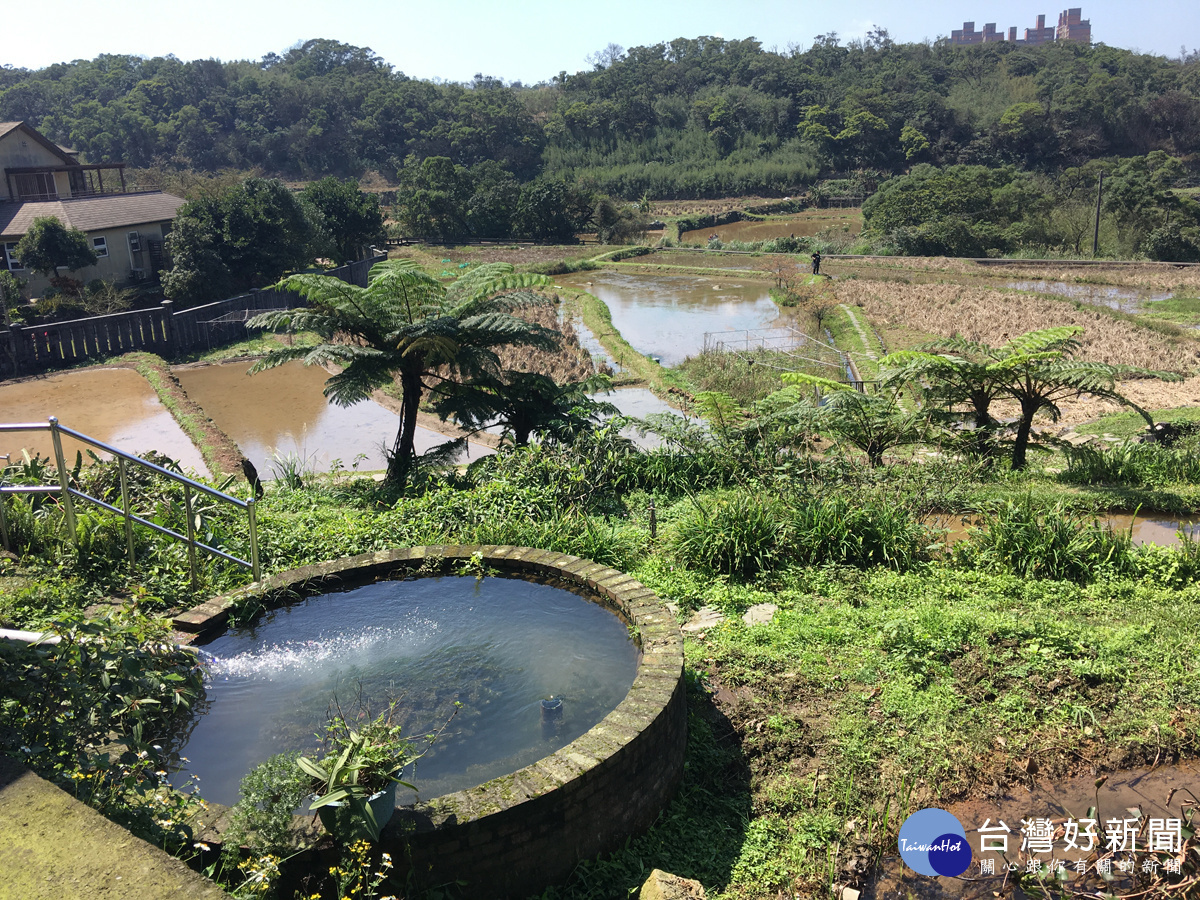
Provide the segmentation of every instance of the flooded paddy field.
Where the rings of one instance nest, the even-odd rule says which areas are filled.
[[[293,454],[315,471],[327,471],[336,459],[347,469],[351,468],[361,453],[358,470],[369,471],[386,468],[385,448],[393,445],[399,425],[397,416],[370,399],[345,408],[330,403],[321,392],[329,373],[318,367],[307,367],[296,361],[252,376],[246,374],[251,362],[244,361],[179,369],[174,372],[186,391],[239,446],[264,478],[269,477],[274,456]],[[418,426],[415,448],[419,454],[448,440],[446,436]],[[473,443],[467,457],[473,460],[491,450]]]
[[[587,291],[603,301],[609,308],[614,326],[636,350],[657,359],[665,366],[672,366],[703,350],[705,332],[736,331],[769,326],[780,316],[765,284],[688,276],[647,275],[601,271],[563,278],[560,282]]]
[[[0,422],[46,423],[49,416],[56,416],[61,424],[130,453],[141,454],[154,450],[179,461],[184,469],[208,475],[202,456],[160,401],[148,382],[131,368],[93,368],[0,384]],[[0,455],[7,454],[14,461],[21,459],[23,449],[46,458],[54,458],[49,432],[0,434]],[[86,445],[65,437],[62,445],[69,466]]]

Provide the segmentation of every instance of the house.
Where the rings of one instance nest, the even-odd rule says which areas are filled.
[[[40,295],[50,282],[42,275],[25,269],[14,253],[16,245],[36,218],[50,216],[86,233],[98,258],[96,265],[76,271],[72,276],[86,282],[98,278],[126,283],[157,279],[160,271],[167,266],[162,246],[176,213],[184,199],[159,191],[128,192],[124,176],[125,163],[80,164],[76,153],[49,140],[24,122],[0,122],[0,251],[0,266],[26,281],[33,296]]]

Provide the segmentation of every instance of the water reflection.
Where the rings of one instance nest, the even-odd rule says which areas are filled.
[[[624,388],[595,396],[597,400],[608,402],[616,406],[622,415],[638,418],[659,414],[673,415],[684,419],[697,420],[671,406],[647,388]],[[653,449],[662,445],[662,440],[658,435],[651,432],[641,433],[634,425],[622,430],[622,434],[643,449]]]
[[[1179,546],[1181,533],[1187,538],[1194,540],[1200,539],[1200,524],[1193,521],[1196,517],[1185,517],[1162,514],[1155,514],[1145,517],[1126,514],[1097,515],[1096,521],[1102,527],[1109,528],[1118,533],[1129,533],[1134,546],[1154,545],[1159,546]],[[980,525],[980,517],[971,515],[935,514],[923,520],[932,528],[945,531],[943,541],[949,545],[968,538],[970,529]]]
[[[1174,293],[1169,292],[1146,292],[1135,289],[1108,285],[1074,284],[1052,281],[1039,280],[1035,281],[1008,281],[1003,286],[1014,290],[1054,294],[1089,303],[1107,306],[1113,309],[1129,313],[1136,312],[1147,302],[1154,302],[1171,299]]]
[[[369,400],[344,408],[329,403],[321,392],[329,373],[318,367],[307,367],[297,361],[250,376],[246,374],[250,364],[244,361],[176,370],[175,375],[191,397],[201,405],[214,422],[232,438],[265,478],[271,473],[272,454],[295,454],[317,471],[327,471],[335,458],[349,469],[360,454],[364,457],[358,466],[362,472],[386,468],[385,448],[393,445],[399,424],[397,415]],[[446,441],[446,436],[418,426],[415,445],[418,454]],[[471,444],[468,457],[472,460],[491,451],[481,445]]]
[[[208,476],[202,456],[161,403],[154,391],[142,376],[130,369],[87,369],[74,372],[66,372],[16,383],[0,384],[0,422],[46,423],[50,416],[56,416],[63,425],[130,453],[141,454],[155,450],[179,461],[183,468]],[[22,458],[22,448],[51,459],[54,452],[48,432],[0,433],[0,454],[8,454],[14,461]],[[62,445],[69,464],[87,446],[65,437]]]
[[[683,276],[655,276],[603,271],[563,280],[604,300],[609,309],[614,326],[637,351],[657,358],[664,366],[673,366],[702,351],[705,332],[734,331],[768,326],[780,317],[765,285]]]

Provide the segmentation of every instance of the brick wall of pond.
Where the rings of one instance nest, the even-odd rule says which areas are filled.
[[[136,351],[149,351],[168,358],[198,350],[206,350],[243,339],[247,336],[245,321],[259,312],[303,306],[305,302],[297,293],[269,290],[251,292],[213,303],[177,311],[169,300],[159,307],[34,326],[15,325],[8,329],[0,328],[0,379],[41,373]],[[379,255],[373,258],[352,263],[323,273],[365,288],[370,267],[387,256]]]

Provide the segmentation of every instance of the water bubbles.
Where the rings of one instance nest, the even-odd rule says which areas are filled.
[[[210,680],[227,680],[234,678],[274,680],[283,675],[290,676],[322,668],[322,664],[331,660],[344,660],[349,666],[369,661],[373,653],[386,648],[392,652],[397,642],[412,638],[419,633],[413,625],[402,627],[370,626],[355,632],[311,639],[267,643],[228,657],[202,654]],[[436,622],[426,620],[419,623],[421,637],[439,630]]]

